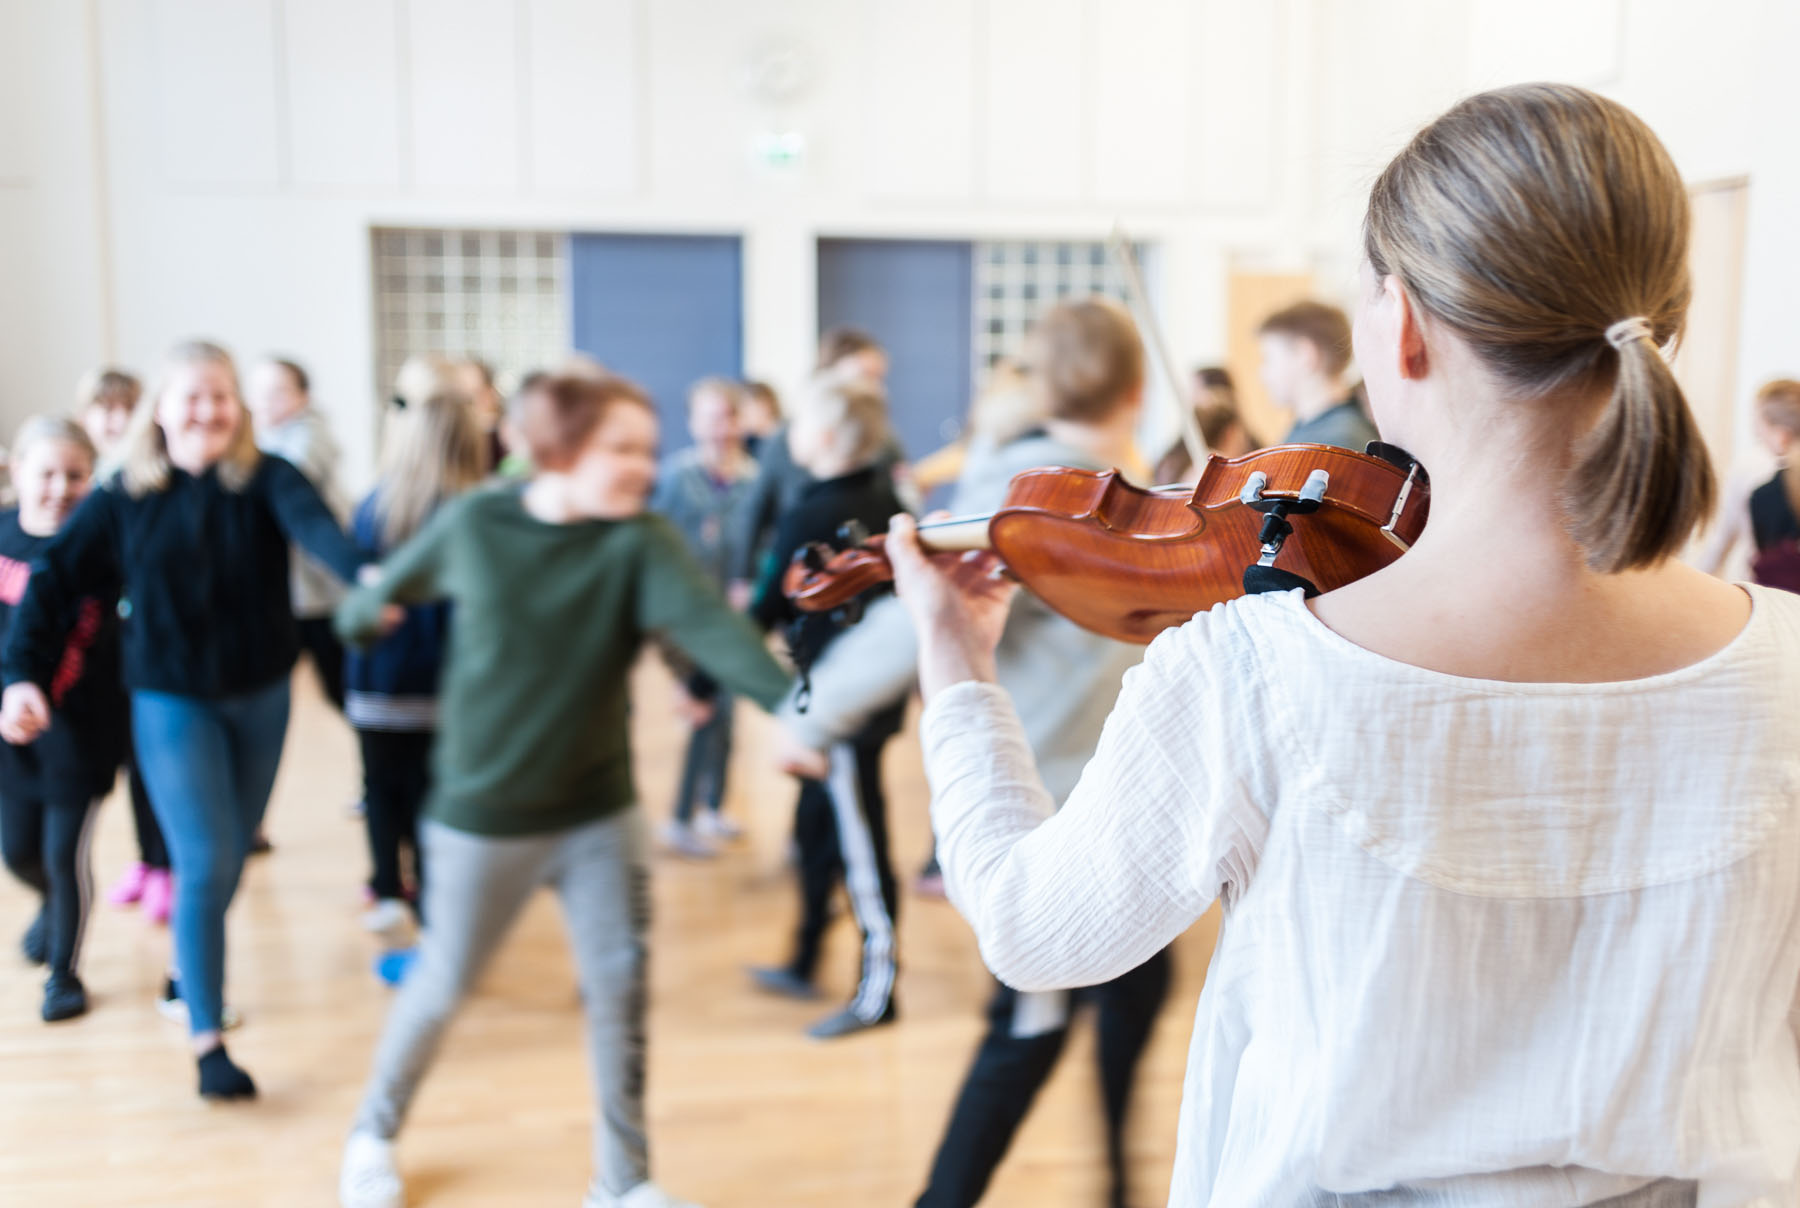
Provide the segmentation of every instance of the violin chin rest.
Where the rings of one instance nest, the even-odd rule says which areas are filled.
[[[1246,594],[1258,594],[1270,592],[1286,592],[1298,588],[1303,589],[1306,599],[1320,595],[1319,589],[1308,579],[1284,569],[1254,564],[1246,568],[1243,577],[1243,585]]]

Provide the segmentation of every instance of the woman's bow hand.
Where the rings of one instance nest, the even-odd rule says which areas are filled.
[[[891,520],[885,549],[892,568],[896,590],[913,620],[920,644],[921,693],[929,700],[937,691],[964,680],[994,681],[994,655],[1018,586],[1006,576],[998,557],[986,551],[928,554],[919,543],[917,525],[911,516],[901,514]]]

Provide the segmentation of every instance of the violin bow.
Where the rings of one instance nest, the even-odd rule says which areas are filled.
[[[1122,224],[1116,223],[1106,243],[1123,275],[1131,304],[1140,325],[1147,334],[1152,352],[1167,378],[1171,391],[1171,405],[1175,408],[1178,429],[1189,454],[1196,475],[1205,467],[1209,451],[1192,407],[1187,402],[1187,393],[1175,368],[1154,310],[1151,305],[1132,244]]]

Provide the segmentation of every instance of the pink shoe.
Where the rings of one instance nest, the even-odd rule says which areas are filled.
[[[125,907],[138,903],[144,894],[148,876],[151,870],[142,861],[129,864],[120,878],[108,892],[107,900],[110,905],[117,907]]]
[[[141,900],[141,911],[155,925],[167,925],[172,909],[173,887],[170,871],[163,869],[150,869],[146,875]]]

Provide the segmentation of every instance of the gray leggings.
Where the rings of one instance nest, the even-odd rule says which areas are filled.
[[[635,808],[603,820],[547,835],[495,838],[456,830],[429,820],[421,823],[420,838],[432,874],[426,885],[426,920],[417,961],[406,978],[387,1019],[354,1128],[389,1140],[397,1134],[420,1082],[434,1058],[445,1027],[532,893],[539,885],[553,885],[562,900],[584,1001],[592,1075],[599,1113],[595,1126],[594,1157],[600,1186],[610,1195],[621,1195],[649,1178],[643,1111],[645,986],[648,891],[639,813]]]

